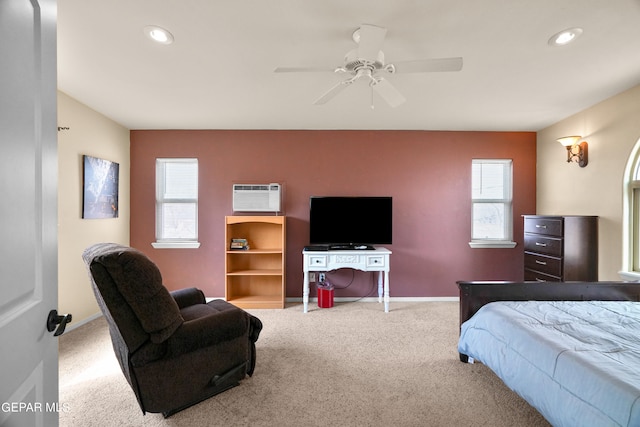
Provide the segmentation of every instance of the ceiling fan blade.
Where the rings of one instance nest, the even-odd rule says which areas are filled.
[[[417,60],[396,62],[392,63],[395,70],[394,72],[401,73],[439,72],[458,71],[462,70],[463,60],[461,57],[454,57],[450,58],[438,58],[422,60]]]
[[[359,59],[366,59],[372,61],[376,60],[380,51],[386,35],[387,29],[382,27],[363,23],[357,31],[359,36],[358,45],[358,55]]]
[[[321,105],[326,103],[351,84],[353,81],[351,78],[346,80],[342,81],[335,85],[315,101],[314,102],[315,105]]]
[[[372,81],[371,85],[374,91],[380,95],[390,106],[394,108],[400,105],[406,101],[405,97],[387,80],[380,78]]]
[[[319,67],[278,67],[274,69],[275,74],[276,73],[299,72],[335,72],[335,68]]]

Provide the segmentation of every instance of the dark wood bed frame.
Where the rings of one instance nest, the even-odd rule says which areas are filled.
[[[527,301],[531,300],[546,301],[587,301],[591,300],[614,301],[640,301],[640,282],[530,282],[480,281],[457,281],[460,292],[460,325],[470,318],[485,304],[496,301]],[[465,355],[460,353],[460,360],[466,363],[469,358]]]

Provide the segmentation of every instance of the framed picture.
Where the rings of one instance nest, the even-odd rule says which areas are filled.
[[[87,219],[118,218],[119,167],[120,164],[91,156],[83,155],[83,205],[82,218]]]

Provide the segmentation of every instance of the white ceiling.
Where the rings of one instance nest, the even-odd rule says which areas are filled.
[[[392,129],[536,131],[640,83],[640,0],[172,0],[58,0],[58,86],[63,92],[130,129]],[[408,100],[397,108],[390,108],[381,98],[374,98],[375,109],[370,109],[371,93],[366,83],[360,80],[323,106],[312,102],[345,76],[332,73],[273,73],[277,66],[321,66],[330,69],[342,65],[345,54],[356,47],[350,35],[362,22],[388,28],[383,48],[387,62],[442,57],[464,57],[461,72],[389,75],[388,79]],[[581,27],[585,31],[572,45],[553,48],[546,43],[551,35],[569,27]],[[167,46],[152,43],[142,31],[146,25],[160,25],[173,33],[176,42]]]

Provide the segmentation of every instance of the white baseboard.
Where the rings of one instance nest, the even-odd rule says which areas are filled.
[[[69,323],[65,330],[65,334],[67,332],[73,331],[73,330],[98,318],[103,316],[101,312],[98,312],[76,323],[72,321],[73,322]]]
[[[397,302],[458,302],[460,297],[390,297],[390,303]],[[101,312],[98,312],[76,323],[72,321],[67,327],[65,332],[69,332],[90,322],[98,318],[103,316]],[[353,297],[335,297],[334,302],[353,302],[357,301],[362,302],[379,302],[378,297],[367,297],[363,298]],[[295,302],[302,303],[302,297],[287,297],[285,302]],[[224,299],[224,297],[207,297],[206,300],[208,302],[214,299]],[[308,300],[314,303],[317,303],[317,297],[313,297]]]
[[[449,297],[390,297],[390,302],[459,302],[459,297],[455,296]],[[352,302],[356,301],[369,302],[378,302],[378,297],[366,297],[362,298],[358,297],[335,297],[333,301],[342,302]],[[302,297],[288,297],[284,299],[287,302],[297,302],[302,303]],[[206,297],[207,302],[208,302],[214,299],[226,299],[223,297]],[[318,297],[310,297],[310,301],[316,302]]]
[[[390,297],[390,303],[397,302],[458,302],[460,297]],[[340,302],[352,302],[356,301],[367,302],[379,302],[378,297],[367,297],[363,298],[355,297],[335,297],[333,301]],[[302,302],[302,297],[285,298],[287,302]],[[308,299],[312,302],[317,302],[317,297],[312,297]]]
[[[459,297],[455,296],[449,297],[390,297],[390,303],[397,302],[459,302]],[[334,301],[339,302],[353,302],[357,301],[366,302],[379,302],[378,297],[366,297],[362,298],[358,297],[334,297]],[[301,303],[303,302],[302,297],[288,297],[284,299],[286,302]],[[226,299],[223,297],[206,297],[206,301],[208,302],[214,299]],[[317,297],[310,297],[309,302],[317,302]]]

